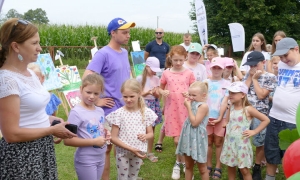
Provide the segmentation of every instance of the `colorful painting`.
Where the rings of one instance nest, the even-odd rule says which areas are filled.
[[[68,103],[70,107],[71,108],[72,108],[77,104],[81,102],[81,98],[80,89],[76,89],[68,91],[63,91],[63,92]]]
[[[81,80],[80,75],[76,66],[61,66],[63,67],[56,68],[56,72],[58,73],[58,77],[62,85],[62,88],[59,90],[62,91],[68,91],[72,90],[79,89],[81,84]]]
[[[137,51],[135,52],[131,52],[131,57],[133,65],[134,72],[134,76],[137,77],[139,75],[141,75],[145,67],[144,52],[145,51]]]
[[[43,84],[43,85],[48,91],[58,89],[62,87],[62,84],[59,78],[58,79],[58,74],[54,66],[53,61],[49,53],[45,54],[39,54],[36,63],[40,66],[41,70],[45,76],[45,80]]]

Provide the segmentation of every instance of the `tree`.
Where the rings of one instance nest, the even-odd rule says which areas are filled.
[[[6,14],[2,16],[1,14],[1,21],[0,19],[1,23],[2,23],[11,18],[21,18],[24,16],[22,14],[18,13],[19,12],[14,9],[10,9]]]
[[[263,33],[268,43],[271,43],[274,33],[279,30],[285,31],[287,35],[296,39],[300,39],[300,0],[255,0],[257,1],[249,0],[203,0],[206,8],[208,27],[209,42],[212,42],[216,44],[231,44],[231,38],[228,23],[238,22],[244,26],[246,39],[246,47],[250,44],[252,36],[256,33],[259,32]],[[192,8],[189,14],[191,20],[196,20],[194,3],[191,3]],[[195,25],[195,31],[198,32],[196,24]]]
[[[34,10],[31,9],[24,13],[24,19],[25,19],[34,23],[41,24],[48,24],[49,20],[47,16],[45,11],[40,8],[38,8]]]
[[[14,9],[10,9],[5,16],[7,18],[5,19],[16,18],[21,18],[24,16],[22,14],[18,13],[19,12]]]

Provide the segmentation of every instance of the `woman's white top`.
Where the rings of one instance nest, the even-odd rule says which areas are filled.
[[[31,75],[30,77],[22,75],[22,74],[7,70],[0,70],[0,99],[8,96],[15,95],[20,98],[20,107],[13,107],[20,110],[20,115],[19,126],[23,128],[42,128],[50,126],[49,117],[46,113],[45,109],[50,99],[50,93],[43,87],[35,73],[29,69],[28,70]]]

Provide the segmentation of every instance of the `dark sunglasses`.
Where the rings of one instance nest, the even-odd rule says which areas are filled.
[[[155,32],[155,34],[163,34],[163,32]]]
[[[27,26],[29,24],[30,24],[32,23],[26,20],[19,19],[14,25],[13,30],[12,28],[11,34],[13,34],[17,26],[20,24]]]

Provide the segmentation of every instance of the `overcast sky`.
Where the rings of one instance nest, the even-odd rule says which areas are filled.
[[[2,9],[1,14],[6,14],[8,10],[13,9],[17,10],[21,14],[31,9],[41,8],[46,11],[48,19],[49,19],[51,24],[63,24],[82,25],[86,24],[97,25],[107,25],[113,18],[118,17],[124,18],[127,21],[134,21],[138,27],[142,27],[157,28],[157,15],[158,17],[158,26],[163,28],[166,31],[179,32],[184,33],[188,31],[192,32],[192,27],[193,23],[189,18],[188,14],[191,8],[190,3],[193,0],[104,0],[30,0],[5,0]]]

